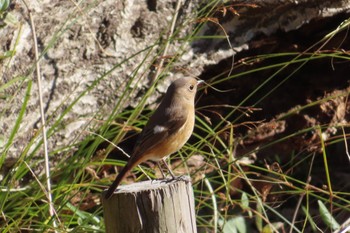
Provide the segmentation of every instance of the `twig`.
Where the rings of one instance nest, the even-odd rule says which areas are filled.
[[[46,180],[46,186],[47,190],[46,195],[48,200],[49,206],[49,212],[50,216],[53,220],[53,227],[55,228],[57,227],[57,223],[55,217],[55,211],[52,199],[50,173],[48,150],[46,130],[45,114],[44,111],[43,98],[41,80],[41,76],[39,62],[38,49],[34,21],[30,10],[25,0],[23,0],[23,2],[26,7],[28,11],[30,21],[30,25],[32,30],[33,36],[34,48],[36,68],[36,73],[39,95],[40,111],[42,127],[43,140],[44,152],[45,170]]]
[[[230,48],[233,52],[231,65],[230,70],[227,76],[228,77],[230,77],[233,71],[234,65],[234,60],[235,62],[234,56],[236,52],[231,43],[230,38],[225,29],[216,18],[206,18],[205,20],[209,21],[219,26],[223,32],[227,41],[228,44]]]
[[[89,131],[86,131],[89,133],[99,137],[109,143],[124,154],[126,156],[129,158],[130,158],[130,155],[127,153],[120,147],[111,141],[99,134]],[[146,176],[149,180],[152,180],[147,174],[144,170],[139,164],[138,167]]]
[[[293,227],[296,221],[297,215],[299,211],[300,207],[302,203],[302,201],[307,192],[308,192],[311,180],[311,174],[314,162],[315,154],[313,154],[308,173],[308,174],[307,178],[308,176],[305,186],[306,191],[301,194],[294,212],[290,229],[289,233],[292,233],[293,231]]]
[[[205,177],[205,174],[204,176],[204,182],[206,185],[210,193],[213,205],[214,211],[213,209],[214,215],[213,219],[214,221],[214,227],[213,232],[216,233],[217,233],[218,227],[218,218],[219,220],[218,214],[219,212],[217,208],[217,202],[214,190],[213,189],[210,182],[209,182],[208,178]]]
[[[39,179],[31,168],[28,163],[24,161],[24,163],[27,167],[29,171],[30,171],[32,175],[39,185],[40,187],[47,196],[47,192],[44,185],[41,183]],[[57,217],[57,212],[56,213],[55,209],[53,209],[55,216]],[[54,219],[53,219],[54,221],[56,220]],[[59,222],[59,219],[57,218],[58,219]]]
[[[340,228],[333,232],[336,233],[346,233],[350,231],[350,218],[348,218],[341,226]]]
[[[168,35],[169,35],[164,48],[163,54],[161,55],[161,59],[159,64],[158,67],[157,71],[152,81],[154,81],[154,79],[157,79],[161,72],[162,68],[164,64],[164,59],[167,55],[170,43],[170,39],[172,36],[174,32],[175,27],[178,16],[179,10],[183,0],[178,0],[177,3],[174,16],[172,22],[170,30]]]
[[[350,162],[350,156],[347,143],[346,134],[344,128],[344,126],[341,126],[344,138],[344,142],[345,150],[347,156]]]

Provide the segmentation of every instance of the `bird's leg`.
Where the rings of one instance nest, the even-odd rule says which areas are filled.
[[[157,165],[163,177],[164,180],[166,177],[164,173],[160,164],[160,162],[156,162]]]
[[[168,170],[170,174],[172,177],[173,178],[169,180],[165,180],[166,183],[174,181],[174,180],[179,181],[185,181],[186,183],[190,182],[190,179],[187,177],[182,175],[177,177],[176,178],[172,171],[168,165],[165,160],[165,158],[162,159],[162,160],[164,164]],[[164,178],[166,177],[164,175],[163,172],[162,173]],[[160,166],[158,162],[157,161],[158,166]]]
[[[172,179],[175,179],[176,178],[172,171],[168,165],[165,160],[165,158],[162,159],[162,160],[164,164],[168,170],[170,174],[172,177]]]

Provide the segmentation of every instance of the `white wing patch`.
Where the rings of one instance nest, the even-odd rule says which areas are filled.
[[[156,125],[153,130],[155,135],[156,134],[157,134],[162,132],[166,130],[166,128],[164,126]]]

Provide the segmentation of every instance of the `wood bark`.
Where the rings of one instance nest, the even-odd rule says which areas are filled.
[[[186,233],[197,232],[194,208],[194,198],[193,191],[189,177],[182,177],[176,180],[168,180],[146,181],[122,186],[112,195],[110,199],[106,200],[103,192],[102,199],[105,223],[107,233],[135,232],[147,232],[152,233],[156,232],[181,233]]]

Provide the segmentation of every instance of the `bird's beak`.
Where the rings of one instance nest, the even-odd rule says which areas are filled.
[[[204,80],[197,80],[197,86],[200,86],[205,83]]]

